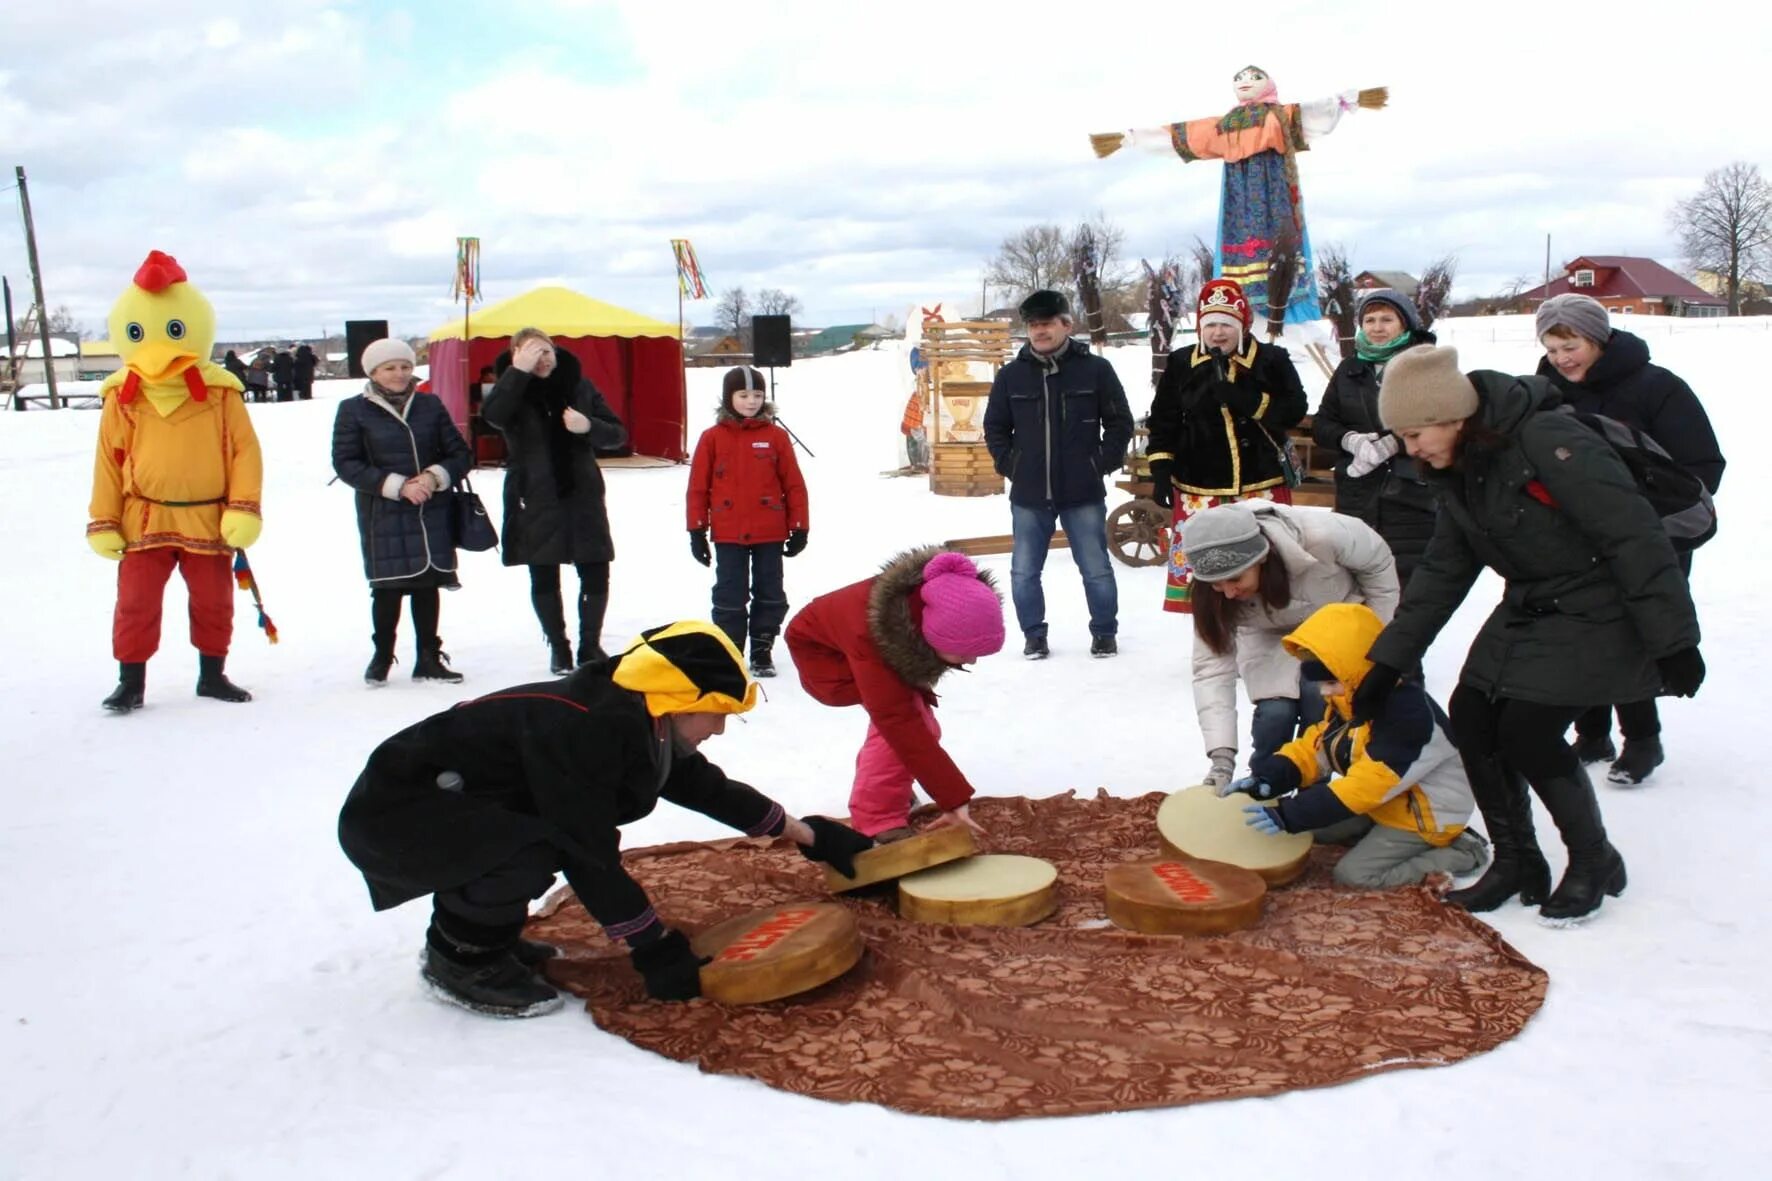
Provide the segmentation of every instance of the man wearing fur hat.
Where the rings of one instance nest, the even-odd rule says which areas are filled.
[[[493,1016],[529,1018],[561,1007],[557,992],[532,972],[554,949],[520,939],[529,902],[547,891],[559,871],[611,940],[625,941],[649,995],[667,1001],[698,997],[700,963],[683,934],[666,927],[620,861],[620,826],[648,815],[662,797],[754,836],[788,835],[809,858],[853,874],[853,857],[874,842],[822,816],[796,820],[752,787],[729,779],[696,748],[724,730],[726,716],[750,711],[758,696],[740,655],[721,630],[692,620],[646,631],[618,656],[584,665],[566,679],[517,686],[457,705],[400,732],[377,746],[340,812],[339,837],[345,853],[363,874],[376,910],[387,909],[429,893],[434,898],[421,975],[441,1000]]]
[[[1054,531],[1062,525],[1082,581],[1090,615],[1091,655],[1109,658],[1117,653],[1117,588],[1106,544],[1104,476],[1120,467],[1134,427],[1123,388],[1111,365],[1070,335],[1073,320],[1067,299],[1058,291],[1035,291],[1019,306],[1029,343],[995,375],[984,418],[984,435],[997,471],[1009,480],[1013,523],[1011,592],[1027,658],[1040,660],[1050,655],[1042,573]]]

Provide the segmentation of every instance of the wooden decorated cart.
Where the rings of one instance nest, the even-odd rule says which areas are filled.
[[[1135,498],[1112,509],[1107,517],[1106,528],[1109,552],[1121,563],[1137,567],[1162,564],[1169,556],[1171,511],[1150,498],[1153,487],[1149,465],[1145,457],[1148,430],[1141,426],[1135,431],[1117,487],[1132,494]],[[1311,420],[1308,416],[1287,433],[1304,481],[1292,490],[1294,505],[1332,507],[1334,502],[1333,469],[1328,457],[1318,457],[1311,434]]]
[[[924,365],[917,378],[929,414],[931,458],[930,487],[935,494],[953,496],[985,496],[1004,492],[1004,480],[995,469],[984,440],[983,417],[995,374],[1010,357],[1013,347],[1007,321],[932,321],[924,324],[920,350]]]

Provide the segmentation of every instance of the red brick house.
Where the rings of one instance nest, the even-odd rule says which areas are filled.
[[[1548,298],[1571,292],[1588,295],[1602,303],[1611,314],[1671,315],[1697,317],[1725,315],[1727,307],[1726,301],[1711,294],[1652,259],[1624,256],[1581,256],[1566,264],[1564,275],[1548,283],[1521,293],[1516,303],[1517,310],[1532,312]]]

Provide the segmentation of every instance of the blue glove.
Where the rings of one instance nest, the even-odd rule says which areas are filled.
[[[1259,800],[1271,800],[1284,793],[1267,780],[1255,775],[1250,775],[1232,782],[1228,788],[1228,793],[1241,793],[1249,795]]]
[[[1267,835],[1278,835],[1286,831],[1280,823],[1277,809],[1258,804],[1245,805],[1243,810],[1246,815],[1245,824]]]

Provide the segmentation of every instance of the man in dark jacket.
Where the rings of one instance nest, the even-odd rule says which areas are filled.
[[[318,361],[318,357],[308,343],[302,343],[293,353],[293,380],[297,398],[301,400],[311,400]]]
[[[271,370],[276,389],[276,401],[285,402],[293,399],[293,384],[294,360],[289,348],[279,348],[274,354],[271,360]]]
[[[1647,343],[1632,333],[1611,329],[1606,307],[1588,296],[1568,292],[1545,301],[1536,315],[1536,330],[1547,353],[1536,370],[1560,391],[1566,404],[1581,412],[1601,415],[1641,430],[1714,493],[1718,490],[1726,462],[1702,404],[1684,380],[1651,362]],[[1664,760],[1658,711],[1654,698],[1594,706],[1576,719],[1577,751],[1585,763],[1613,760],[1607,781],[1627,787],[1642,783]],[[1612,709],[1616,708],[1624,741],[1622,753],[1614,748],[1610,733]],[[1691,554],[1680,555],[1683,569],[1689,574]]]
[[[376,747],[340,813],[339,838],[345,853],[364,875],[375,909],[387,909],[430,893],[434,897],[421,974],[440,999],[488,1015],[526,1018],[558,1009],[561,998],[530,970],[554,953],[551,948],[519,939],[530,900],[545,893],[559,870],[611,940],[625,940],[649,995],[670,1001],[698,997],[700,963],[683,933],[664,927],[643,890],[621,866],[619,826],[649,815],[661,797],[755,836],[788,835],[807,857],[853,876],[853,857],[874,842],[822,816],[796,820],[751,787],[728,778],[695,748],[724,729],[726,716],[753,708],[758,693],[732,643],[710,624],[692,620],[647,631],[615,659],[583,666],[566,680],[524,685],[465,702],[405,729]]]
[[[1072,318],[1067,299],[1056,291],[1036,291],[1023,302],[1019,311],[1029,333],[1029,344],[996,374],[984,418],[985,438],[997,471],[1009,480],[1013,521],[1012,596],[1019,624],[1025,635],[1024,656],[1038,660],[1050,655],[1041,575],[1055,528],[1062,525],[1082,579],[1090,615],[1091,655],[1108,658],[1117,652],[1117,589],[1106,545],[1104,475],[1120,467],[1134,427],[1124,390],[1111,365],[1070,336]]]

